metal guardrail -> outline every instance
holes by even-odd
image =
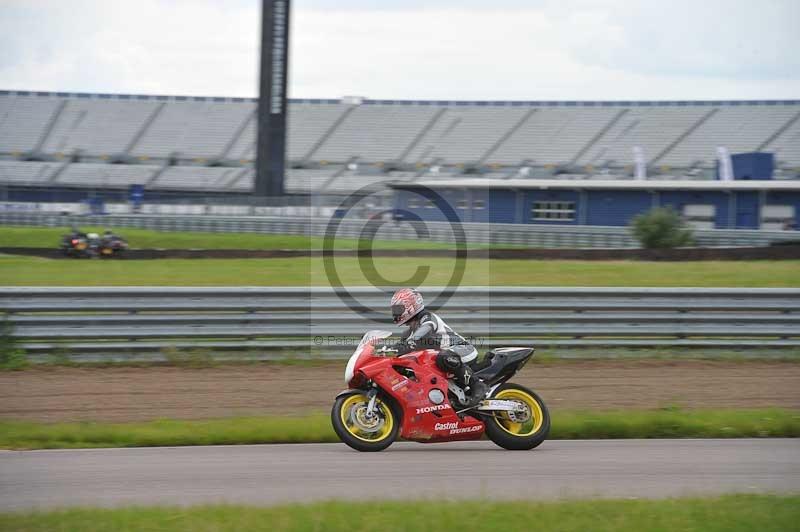
[[[258,233],[325,236],[329,220],[325,218],[189,215],[98,215],[65,216],[48,213],[22,212],[0,212],[0,224],[65,227],[71,223],[119,227],[131,227],[164,231]],[[582,248],[633,248],[639,246],[627,227],[519,224],[461,223],[469,244],[502,244],[554,248],[559,247]],[[694,230],[695,239],[700,246],[759,246],[800,239],[800,233],[792,231],[738,230]],[[396,224],[390,222],[380,227],[380,238],[394,240],[419,240],[410,223]],[[448,222],[424,222],[431,241],[454,242],[454,235]],[[364,228],[365,220],[346,219],[341,221],[336,234],[337,238],[359,238]]]
[[[0,312],[5,314],[15,337],[33,358],[65,354],[78,360],[143,360],[162,359],[174,350],[201,349],[224,358],[342,357],[351,352],[362,334],[369,329],[395,329],[381,310],[387,308],[388,292],[373,288],[349,288],[360,309],[350,310],[332,288],[271,288],[241,287],[219,288],[124,287],[102,288],[0,287]],[[595,348],[594,354],[632,348],[696,348],[746,351],[800,348],[800,289],[584,288],[461,287],[450,292],[440,288],[425,288],[430,301],[440,294],[451,295],[443,310],[448,323],[483,349],[504,345],[528,345],[558,348]]]

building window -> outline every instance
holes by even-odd
[[[682,216],[690,225],[696,229],[712,229],[715,227],[716,213],[716,206],[712,204],[686,204],[682,206]]]
[[[571,201],[543,201],[541,202],[533,202],[531,210],[531,216],[533,220],[542,221],[575,221],[575,203]]]
[[[473,201],[473,209],[476,210],[480,210],[485,209],[485,201],[483,200],[477,200]]]
[[[407,207],[410,209],[414,209],[419,207],[419,202],[417,198],[410,198],[407,203]]]

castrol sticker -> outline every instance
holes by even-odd
[[[481,430],[481,425],[477,425],[465,427],[459,427],[459,422],[449,422],[445,423],[437,423],[433,426],[435,430],[449,430],[449,434],[457,434],[475,432]]]

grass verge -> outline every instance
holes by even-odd
[[[202,259],[120,260],[116,261],[56,260],[34,257],[0,256],[0,277],[3,285],[44,286],[222,286],[329,286],[322,258],[260,259]],[[517,260],[468,259],[460,285],[496,286],[671,287],[800,287],[800,261],[711,261],[685,262]],[[335,260],[336,270],[343,284],[350,286],[371,285],[377,274],[385,280],[387,285],[398,284],[405,286],[418,269],[430,269],[424,283],[429,286],[446,286],[458,262],[450,258],[421,258],[405,260],[384,257],[362,264],[355,257],[340,257]]]
[[[159,420],[147,422],[114,424],[85,422],[52,424],[21,421],[0,421],[0,448],[23,449],[122,447],[286,443],[338,442],[327,415],[320,414],[301,417],[256,417],[209,420]],[[554,413],[550,439],[659,438],[800,437],[800,412],[783,409],[734,410],[685,410],[670,408],[659,410],[592,412],[558,411]]]
[[[489,531],[545,530],[552,531],[581,530],[626,532],[679,530],[686,531],[707,531],[796,530],[800,517],[800,496],[750,495],[741,494],[710,498],[687,498],[660,500],[601,500],[546,502],[494,502],[412,501],[329,502],[266,507],[217,505],[182,508],[156,507],[138,507],[118,509],[96,509],[86,508],[50,511],[21,512],[0,514],[0,529],[22,532],[78,532],[147,530],[153,532],[200,531],[214,532],[239,531],[322,531],[373,532],[435,530]]]

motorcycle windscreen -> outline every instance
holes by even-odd
[[[369,343],[373,343],[379,340],[387,338],[391,336],[393,332],[382,330],[370,330],[364,334],[358,345],[359,348]]]

